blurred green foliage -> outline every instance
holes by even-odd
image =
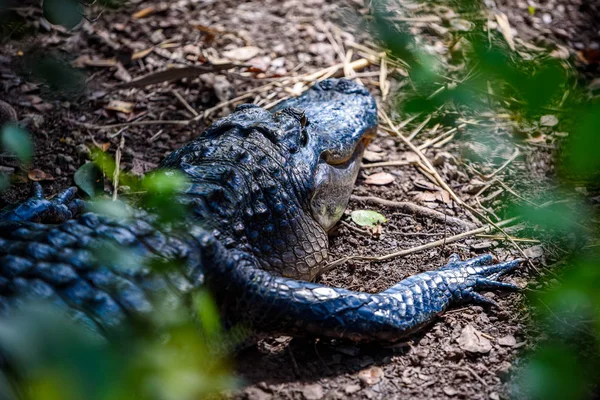
[[[39,50],[35,49],[24,54],[18,61],[16,66],[20,74],[26,77],[29,81],[40,83],[46,97],[75,98],[80,95],[85,91],[87,77],[85,73],[71,66],[69,61],[69,57],[61,54],[47,51],[43,49]]]
[[[54,25],[58,25],[70,30],[75,28],[81,23],[84,18],[95,18],[94,14],[100,14],[105,8],[113,9],[122,6],[126,0],[92,0],[88,1],[80,0],[0,0],[0,38],[18,39],[37,34],[38,30],[34,23],[34,19],[30,18],[30,14],[23,11],[28,9],[36,11],[41,15],[50,23]]]
[[[565,256],[555,262],[561,262],[564,268],[555,267],[555,272],[542,280],[559,279],[553,288],[540,294],[527,296],[537,316],[536,324],[544,326],[549,340],[541,342],[535,351],[525,355],[524,367],[516,370],[517,397],[533,399],[572,399],[589,398],[594,390],[599,394],[600,370],[600,237],[598,208],[590,207],[590,198],[600,194],[600,158],[597,154],[600,147],[600,102],[587,92],[585,84],[568,62],[550,57],[550,52],[523,57],[510,49],[499,31],[487,31],[487,18],[477,18],[484,2],[462,0],[426,2],[430,5],[443,5],[453,9],[457,18],[467,19],[472,25],[472,29],[452,31],[452,24],[445,25],[453,34],[453,43],[461,42],[461,53],[448,55],[451,62],[464,64],[449,77],[438,61],[432,61],[433,56],[427,54],[410,33],[410,26],[401,22],[389,23],[394,16],[389,7],[394,1],[375,1],[370,29],[385,43],[392,57],[397,57],[408,66],[411,84],[404,87],[398,106],[400,115],[420,114],[422,120],[429,115],[477,118],[479,112],[504,113],[509,112],[513,121],[539,129],[537,122],[543,114],[557,114],[560,122],[557,128],[569,134],[566,139],[553,138],[560,147],[555,162],[557,193],[546,192],[543,199],[528,199],[532,202],[508,207],[507,215],[517,215],[537,227],[569,241],[570,245],[561,250]],[[544,208],[531,206],[553,200],[553,205]],[[523,136],[520,132],[514,132],[514,141]],[[491,135],[491,131],[482,130],[479,135]]]
[[[81,21],[85,12],[84,7],[78,0],[43,0],[42,6],[44,17],[52,24],[57,25],[61,25],[68,29],[74,29]]]
[[[16,125],[12,124],[4,124],[0,129],[0,138],[2,149],[7,152],[15,155],[22,164],[29,164],[33,155],[33,145],[29,133]]]
[[[61,313],[48,304],[29,304],[15,317],[0,319],[0,398],[26,400],[92,399],[105,400],[138,399],[169,400],[213,398],[224,390],[234,389],[238,384],[228,360],[229,353],[246,337],[244,330],[223,332],[219,312],[208,291],[197,291],[188,298],[167,288],[160,298],[154,299],[155,309],[152,313],[121,328],[105,332],[106,337]],[[82,166],[76,173],[76,182],[91,197],[87,209],[120,219],[135,217],[135,210],[123,202],[110,200],[104,191],[104,180],[113,181],[117,173],[121,186],[126,184],[136,197],[129,199],[138,206],[150,210],[157,218],[153,223],[157,229],[178,230],[188,210],[173,198],[187,185],[185,177],[176,171],[159,170],[140,178],[118,170],[112,156],[98,150],[92,154],[93,161]],[[156,257],[140,257],[135,251],[108,240],[92,252],[105,266],[134,270],[148,266],[158,274],[179,271],[184,267],[176,261],[164,261]],[[33,146],[27,132],[13,125],[2,127],[2,145],[5,150],[17,155],[22,162],[31,162]]]
[[[236,386],[237,382],[231,375],[229,366],[222,354],[215,350],[214,341],[222,341],[222,334],[216,309],[209,296],[199,292],[194,301],[198,309],[202,309],[202,314],[195,324],[181,305],[156,313],[155,332],[150,335],[139,332],[133,334],[125,332],[121,335],[107,340],[83,329],[70,318],[46,305],[32,305],[17,316],[0,321],[0,346],[4,360],[10,368],[4,370],[10,378],[0,382],[0,389],[4,397],[12,392],[15,399],[17,394],[24,400],[96,399],[101,400],[140,399],[201,399]]]

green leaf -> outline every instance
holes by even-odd
[[[33,145],[29,133],[13,124],[7,124],[2,127],[1,137],[2,147],[7,151],[16,154],[16,155],[22,163],[26,163],[30,162],[33,154]]]
[[[95,163],[90,162],[83,165],[74,173],[74,180],[77,186],[91,198],[99,197],[104,192],[104,180],[102,172]]]
[[[177,192],[183,189],[186,184],[186,177],[181,172],[174,170],[169,171],[157,171],[149,174],[144,177],[142,183],[143,188],[150,193],[158,193],[169,194]]]
[[[375,211],[367,210],[354,210],[351,214],[352,221],[356,224],[360,226],[364,226],[373,227],[381,224],[387,222],[385,216]]]
[[[194,301],[198,319],[205,334],[211,337],[216,337],[220,332],[221,326],[218,309],[209,293],[200,290],[194,297]]]
[[[83,6],[76,0],[43,0],[43,10],[45,18],[51,23],[55,25],[61,25],[68,29],[72,29],[80,23],[83,17]]]

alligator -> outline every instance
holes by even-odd
[[[455,303],[468,302],[491,305],[495,302],[479,293],[480,290],[518,290],[517,286],[497,280],[518,266],[520,259],[496,263],[490,254],[463,261],[454,254],[443,267],[412,276],[375,295],[310,282],[323,271],[328,251],[328,233],[343,216],[359,170],[363,151],[377,132],[377,107],[373,96],[362,86],[351,81],[330,79],[318,83],[299,97],[286,100],[270,111],[252,104],[239,105],[233,113],[211,125],[195,139],[166,157],[158,168],[168,174],[180,171],[189,181],[174,199],[192,210],[179,226],[159,224],[152,210],[130,207],[127,215],[119,217],[92,212],[78,212],[82,204],[73,200],[76,189],[68,189],[52,200],[45,200],[38,186],[33,197],[0,216],[0,315],[14,314],[29,300],[49,302],[101,335],[152,313],[156,306],[155,300],[166,291],[187,295],[206,287],[211,292],[227,326],[242,324],[257,333],[268,335],[307,336],[363,342],[396,342],[428,324]],[[129,251],[131,257],[112,257],[104,250],[107,243]],[[178,268],[158,273],[150,261],[173,262]]]

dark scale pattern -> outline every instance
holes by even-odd
[[[456,301],[492,302],[476,292],[480,289],[517,289],[496,279],[517,266],[519,260],[493,265],[490,255],[463,262],[454,257],[439,270],[416,275],[379,294],[360,293],[307,282],[319,273],[327,256],[327,231],[336,223],[345,208],[357,174],[363,151],[378,125],[375,101],[363,87],[345,80],[329,80],[320,83],[300,97],[281,103],[273,112],[251,105],[240,106],[233,114],[213,124],[195,140],[167,157],[160,168],[179,170],[189,177],[189,186],[175,199],[194,208],[183,224],[158,227],[154,214],[129,208],[130,216],[125,219],[90,213],[71,219],[81,211],[81,202],[72,201],[74,191],[69,189],[48,202],[37,185],[32,198],[0,215],[0,315],[14,313],[28,300],[47,301],[68,312],[73,318],[102,334],[127,326],[133,321],[145,319],[157,306],[157,302],[188,294],[205,285],[214,295],[229,325],[240,322],[258,332],[330,337],[362,341],[395,341],[423,326]],[[161,273],[150,266],[172,264],[178,267]]]

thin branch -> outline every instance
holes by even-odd
[[[442,246],[446,244],[453,243],[474,235],[485,233],[490,233],[496,229],[496,227],[491,225],[487,225],[482,227],[448,237],[418,246],[411,248],[391,253],[381,256],[354,256],[346,257],[346,259],[351,260],[376,261],[383,261],[398,257],[402,257],[407,255]],[[514,217],[495,224],[500,227],[509,225],[520,219],[520,217]]]
[[[400,211],[414,215],[419,215],[452,225],[467,229],[473,229],[475,225],[459,219],[431,209],[408,202],[403,202],[393,201],[373,196],[360,196],[352,195],[350,200],[373,203],[387,207],[402,210]]]
[[[172,92],[174,95],[184,106],[192,115],[196,117],[200,115],[179,93],[177,90],[172,90]]]

